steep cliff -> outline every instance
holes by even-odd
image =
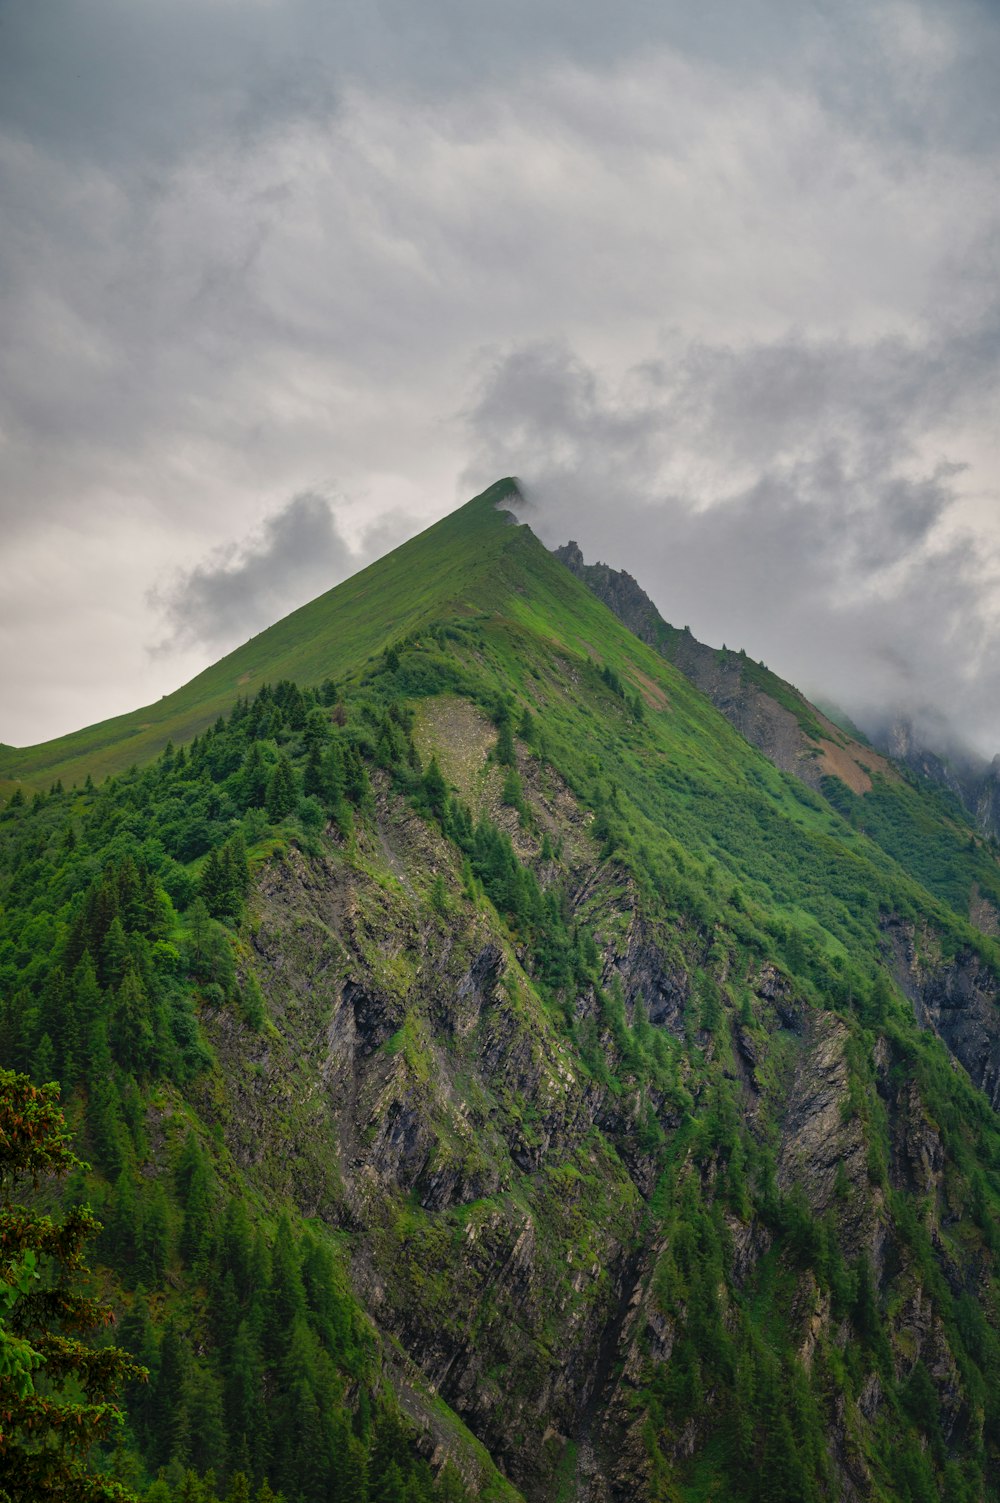
[[[962,807],[982,834],[995,840],[1000,839],[1000,754],[989,761],[958,745],[935,750],[929,745],[927,736],[919,732],[908,716],[897,715],[885,725],[873,729],[873,740],[892,759],[908,769],[918,780],[947,789]]]
[[[602,563],[587,565],[577,544],[572,541],[553,552],[629,629],[668,659],[706,695],[744,737],[778,767],[820,790],[824,776],[835,775],[857,791],[870,789],[872,774],[892,776],[891,770],[878,752],[849,736],[797,690],[741,651],[710,647],[694,638],[688,628],[678,629],[665,622],[650,598],[631,575]]]
[[[964,917],[966,878],[991,892],[990,855],[906,784],[912,810],[881,780],[834,803],[760,754],[664,654],[640,640],[496,504],[512,494],[503,484],[369,572],[308,616],[331,636],[295,637],[314,682],[262,684],[192,741],[101,785],[14,798],[0,815],[2,1050],[19,1067],[60,1076],[95,1171],[81,1184],[109,1220],[100,1255],[132,1343],[154,1369],[153,1407],[134,1394],[122,1456],[142,1485],[180,1487],[185,1469],[264,1480],[310,1502],[471,1497],[616,1503],[721,1497],[748,1503],[996,1498],[1000,1440],[998,1293],[997,945]]]

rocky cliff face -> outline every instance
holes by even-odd
[[[342,1230],[350,1245],[353,1284],[391,1349],[410,1413],[425,1430],[429,1454],[456,1454],[434,1413],[435,1394],[457,1412],[527,1499],[618,1503],[658,1495],[658,1475],[693,1463],[714,1426],[712,1387],[687,1418],[665,1422],[655,1386],[689,1350],[691,1309],[680,1264],[685,1227],[650,1211],[668,1177],[675,1200],[689,1194],[715,1204],[727,1252],[718,1269],[720,1320],[735,1330],[744,1303],[778,1300],[803,1371],[831,1362],[849,1338],[850,1322],[808,1261],[816,1227],[830,1227],[845,1267],[864,1261],[903,1304],[883,1366],[873,1368],[856,1398],[841,1393],[828,1418],[828,1497],[872,1497],[872,1439],[888,1414],[885,1384],[924,1366],[951,1426],[966,1414],[952,1346],[893,1218],[891,1187],[925,1198],[930,1236],[947,1223],[950,1163],[916,1080],[905,1077],[886,1038],[864,1044],[843,1016],[807,998],[775,965],[722,951],[697,925],[669,924],[624,868],[602,861],[585,814],[558,776],[519,749],[531,829],[498,800],[489,724],[469,705],[440,700],[424,707],[423,745],[450,768],[460,792],[506,821],[524,857],[545,879],[566,878],[568,906],[593,928],[603,985],[575,999],[576,1036],[592,1040],[588,1061],[538,995],[518,947],[489,904],[465,891],[456,850],[382,783],[373,824],[352,846],[329,835],[314,855],[292,851],[266,869],[255,896],[251,958],[270,1003],[273,1032],[252,1038],[220,1013],[213,1034],[232,1093],[214,1112],[235,1156],[268,1195],[291,1195],[302,1210]],[[886,924],[886,944],[921,1021],[940,1035],[996,1104],[1000,1091],[994,986],[974,961],[938,970],[921,964],[906,926]],[[765,1150],[783,1212],[754,1209],[732,1165],[739,1141]],[[643,1082],[629,1054],[647,1035],[656,1034],[665,1069]],[[692,1112],[724,1113],[717,1131],[685,1139]],[[978,1277],[974,1253],[961,1262],[939,1242],[956,1280]],[[560,864],[542,856],[543,835],[562,843]],[[429,900],[430,882],[444,879],[447,911]]]
[[[779,768],[818,790],[825,775],[836,775],[857,793],[870,789],[872,772],[893,775],[883,757],[874,749],[860,745],[812,705],[798,691],[740,652],[713,648],[696,640],[686,627],[679,630],[665,623],[652,601],[631,575],[602,563],[587,565],[579,546],[572,541],[553,552],[637,636],[668,658],[713,704],[747,740]]]
[[[604,570],[602,590],[657,650],[645,646],[529,534],[495,512],[504,484],[275,630],[264,664],[276,679],[189,745],[94,789],[61,788],[0,810],[0,1043],[41,1080],[59,1059],[108,1221],[122,1306],[160,1378],[134,1426],[137,1465],[233,1473],[244,1464],[312,1503],[454,1499],[454,1478],[417,1467],[390,1400],[394,1389],[435,1469],[449,1457],[483,1503],[689,1503],[714,1496],[732,1503],[994,1503],[1000,1463],[1000,1159],[997,944],[964,917],[972,901],[985,928],[1000,904],[995,856],[951,804],[897,777],[758,663],[702,647],[658,619],[631,580]],[[291,651],[322,675],[319,689],[284,680]],[[821,799],[802,783],[834,770]],[[704,684],[726,717],[666,657]],[[753,747],[800,774],[786,778]],[[178,1345],[192,1358],[179,1382]]]
[[[996,976],[972,950],[945,961],[931,931],[917,929],[915,924],[888,917],[883,924],[886,954],[899,985],[911,1001],[920,1024],[936,1032],[996,1110],[1000,1110],[1000,1001]]]
[[[907,716],[899,715],[873,733],[873,741],[889,756],[906,767],[920,779],[944,788],[956,798],[972,819],[977,829],[987,837],[1000,840],[1000,754],[988,762],[965,749],[956,747],[947,752],[933,751]]]

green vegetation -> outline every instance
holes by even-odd
[[[129,1495],[120,1485],[87,1467],[88,1451],[122,1419],[113,1396],[125,1380],[140,1384],[149,1375],[120,1349],[106,1344],[96,1350],[80,1336],[106,1325],[113,1312],[100,1301],[72,1289],[72,1282],[86,1273],[83,1251],[86,1239],[98,1228],[87,1210],[74,1205],[60,1221],[15,1202],[10,1198],[45,1176],[62,1176],[84,1167],[71,1150],[54,1085],[37,1088],[25,1077],[0,1069],[0,1499],[78,1499],[85,1503],[128,1503]]]
[[[995,1113],[936,1037],[921,1031],[885,966],[885,924],[912,925],[930,967],[970,962],[995,977],[1000,955],[965,918],[972,889],[1000,898],[995,853],[973,841],[952,808],[902,783],[859,797],[833,782],[821,798],[761,758],[666,660],[629,634],[533,537],[495,511],[503,484],[202,675],[140,733],[133,718],[6,760],[7,772],[56,780],[48,792],[13,795],[0,817],[0,1052],[39,1083],[55,1077],[94,1169],[70,1180],[67,1204],[91,1203],[104,1224],[97,1254],[120,1315],[120,1339],[152,1377],[127,1395],[127,1427],[110,1464],[157,1503],[285,1493],[290,1502],[462,1498],[457,1475],[428,1469],[392,1395],[384,1341],[350,1290],[352,1238],[379,1280],[379,1318],[417,1354],[472,1354],[486,1400],[457,1391],[483,1424],[482,1402],[504,1417],[492,1443],[508,1468],[530,1453],[535,1496],[573,1496],[584,1433],[555,1444],[537,1405],[579,1353],[560,1350],[571,1331],[609,1385],[625,1359],[609,1347],[623,1332],[637,1270],[645,1320],[633,1332],[625,1423],[637,1426],[649,1498],[774,1503],[830,1497],[848,1460],[879,1501],[995,1498],[1000,1452],[1000,1352],[996,1324],[1000,1139]],[[332,1162],[294,1205],[268,1199],[285,1140],[308,1141],[310,1098],[327,1090],[349,1136],[352,1171],[377,1141],[399,1180],[346,1210]],[[254,1124],[262,1164],[235,1150],[234,1071],[256,1070],[286,1036],[302,1065],[277,1117]],[[349,1083],[323,1075],[333,1006],[348,984],[367,999],[353,1066],[372,1086],[355,1120]],[[424,709],[462,702],[479,739],[465,787],[450,783],[450,747],[415,736]],[[299,881],[280,966],[269,964],[261,892]],[[797,1144],[793,1113],[828,1097],[837,1165]],[[303,973],[300,1019],[274,976]],[[312,889],[340,893],[346,918],[306,902]],[[478,1495],[506,1495],[488,1466]],[[477,986],[487,1017],[460,1012]],[[415,982],[441,975],[430,998]]]
[[[244,644],[174,693],[152,705],[24,751],[0,745],[0,789],[48,787],[55,780],[82,782],[88,774],[98,781],[158,755],[169,741],[182,745],[207,728],[242,696],[253,695],[263,684],[288,679],[317,686],[379,656],[397,639],[439,615],[443,601],[459,612],[477,615],[502,594],[504,580],[490,577],[496,555],[496,541],[509,531],[509,522],[494,506],[513,489],[510,481],[500,482],[472,505],[440,522],[389,555]]]
[[[117,1290],[122,1345],[149,1371],[149,1384],[129,1383],[125,1431],[100,1461],[136,1484],[157,1476],[150,1498],[215,1498],[215,1485],[269,1487],[303,1503],[327,1503],[330,1476],[337,1476],[337,1503],[360,1503],[368,1497],[462,1500],[466,1492],[449,1471],[436,1483],[380,1385],[376,1340],[351,1293],[335,1243],[288,1214],[265,1216],[239,1187],[234,1168],[183,1099],[215,1066],[197,1017],[206,1008],[230,1008],[250,1029],[265,1026],[259,985],[251,971],[238,980],[235,940],[251,881],[251,861],[294,835],[307,844],[315,827],[312,803],[321,797],[319,820],[334,819],[345,830],[372,795],[356,740],[339,732],[318,698],[286,683],[260,693],[180,751],[169,746],[154,765],[78,795],[57,792],[10,804],[0,826],[5,879],[0,1036],[3,1057],[41,1082],[58,1077],[95,1169],[69,1161],[67,1271],[79,1268],[78,1239],[96,1224],[80,1204],[89,1200],[104,1224],[96,1249]],[[103,1348],[93,1380],[138,1370]],[[15,1115],[14,1076],[0,1077],[0,1109]],[[11,1263],[9,1283],[15,1289],[23,1264]],[[74,1296],[77,1323],[90,1307]]]

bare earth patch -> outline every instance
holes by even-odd
[[[648,707],[655,709],[669,709],[669,698],[663,689],[634,666],[630,664],[629,675],[637,685],[644,700]]]
[[[432,755],[436,756],[446,782],[456,788],[463,800],[475,808],[480,798],[487,758],[496,741],[496,729],[478,709],[468,701],[457,697],[445,696],[423,700],[417,707],[414,740],[422,761],[426,766]]]
[[[496,742],[496,729],[479,708],[462,698],[444,696],[421,701],[415,713],[414,740],[424,766],[434,754],[447,784],[455,788],[476,817],[485,815],[508,834],[520,859],[531,862],[538,857],[543,832],[547,832],[553,843],[562,842],[563,861],[571,868],[594,863],[597,849],[588,828],[593,816],[584,812],[559,774],[528,753],[522,743],[517,742],[517,769],[522,780],[523,794],[533,813],[533,827],[525,830],[517,810],[502,804],[505,770],[487,759]]]
[[[855,793],[864,794],[872,790],[871,772],[877,772],[895,782],[897,776],[889,764],[876,751],[864,747],[864,761],[849,748],[834,744],[831,740],[824,739],[815,743],[823,754],[819,760],[822,773],[840,778]]]
[[[978,883],[974,883],[972,890],[969,915],[971,923],[983,933],[992,937],[1000,937],[1000,916],[995,906],[981,893]]]

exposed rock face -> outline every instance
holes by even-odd
[[[865,1256],[878,1277],[907,1260],[894,1233],[886,1186],[920,1198],[946,1280],[960,1290],[978,1275],[946,1249],[947,1152],[915,1081],[902,1074],[885,1038],[863,1059],[848,1020],[806,998],[786,972],[767,959],[726,953],[689,921],[666,921],[623,863],[601,860],[584,814],[564,785],[521,753],[519,768],[535,822],[527,829],[496,802],[496,768],[485,761],[490,740],[469,709],[440,704],[426,713],[427,734],[459,736],[449,763],[465,794],[509,823],[522,855],[547,881],[555,866],[540,856],[542,834],[562,843],[566,909],[592,929],[600,979],[570,1002],[607,1066],[588,1071],[524,971],[525,955],[489,905],[463,896],[457,850],[382,782],[376,788],[374,828],[360,830],[356,850],[329,841],[313,856],[294,850],[265,869],[254,900],[252,951],[276,1030],[250,1036],[220,1009],[212,1038],[236,1094],[218,1122],[237,1161],[252,1168],[263,1193],[292,1194],[302,1209],[341,1229],[349,1242],[353,1285],[393,1351],[392,1368],[405,1410],[425,1431],[425,1449],[440,1461],[454,1444],[433,1408],[435,1394],[456,1411],[530,1503],[562,1497],[587,1503],[631,1503],[655,1495],[648,1394],[683,1339],[683,1310],[664,1300],[661,1273],[676,1251],[653,1211],[664,1163],[656,1143],[683,1143],[709,1072],[724,1080],[732,1114],[772,1158],[776,1194],[834,1232],[845,1267]],[[845,1317],[808,1267],[787,1261],[774,1223],[739,1195],[720,1207],[727,1243],[723,1320],[734,1323],[740,1299],[763,1298],[777,1257],[788,1289],[789,1341],[806,1374],[846,1340]],[[886,950],[924,1025],[935,1029],[995,1103],[1000,1102],[1000,1044],[994,986],[974,956],[939,966],[919,958],[912,929],[887,921]],[[946,1332],[914,1274],[891,1352],[900,1382],[919,1360],[928,1371],[950,1428],[961,1420],[961,1387]],[[872,1371],[852,1401],[840,1394],[828,1420],[831,1496],[860,1501],[872,1491],[862,1437],[884,1412],[882,1378]],[[624,1028],[645,1028],[677,1064],[673,1087],[630,1078],[606,1003],[613,994]],[[673,1169],[711,1197],[725,1182],[729,1148],[689,1142]],[[669,1439],[666,1462],[679,1467],[698,1454],[714,1422],[712,1393]],[[428,901],[429,882],[440,873],[449,892],[447,917]],[[717,1022],[706,1027],[700,991],[710,982],[719,998]],[[871,1122],[883,1113],[888,1157],[878,1160]],[[475,1457],[461,1456],[464,1474],[475,1477]]]
[[[908,717],[900,715],[872,732],[873,742],[888,755],[922,779],[947,789],[970,815],[978,830],[985,836],[1000,840],[1000,753],[989,762],[965,748],[956,746],[946,751],[932,749]]]
[[[787,1105],[782,1122],[778,1169],[779,1186],[786,1189],[799,1186],[817,1218],[839,1207],[842,1244],[850,1257],[875,1250],[879,1232],[877,1220],[882,1198],[868,1181],[863,1124],[850,1109],[850,1078],[845,1051],[849,1035],[846,1025],[833,1015],[810,1016],[788,1088]]]
[[[651,645],[657,646],[659,632],[664,623],[651,599],[632,576],[623,570],[616,570],[605,564],[587,565],[578,544],[573,540],[553,550],[556,557],[591,589],[633,633]]]
[[[545,1439],[548,1428],[571,1440],[593,1424],[641,1263],[629,1247],[654,1179],[649,1161],[631,1142],[635,1102],[624,1102],[578,1077],[550,1027],[527,1006],[516,958],[488,916],[471,910],[442,922],[412,895],[429,870],[453,869],[455,856],[418,818],[383,801],[382,812],[400,880],[391,899],[357,868],[293,855],[271,870],[260,890],[254,942],[257,968],[283,1036],[260,1047],[229,1128],[230,1145],[244,1162],[254,1162],[261,1142],[260,1126],[274,1113],[295,1115],[286,1161],[267,1166],[274,1185],[290,1188],[305,1209],[333,1220],[353,1234],[355,1284],[379,1326],[400,1341],[430,1386],[458,1411],[530,1497],[549,1498],[564,1443]],[[220,1031],[215,1044],[227,1053],[246,1043]],[[332,1158],[338,1189],[320,1173]],[[617,1134],[624,1160],[610,1145]]]
[[[920,1023],[937,1033],[976,1085],[982,1089],[995,1109],[1000,1110],[1000,1005],[997,982],[979,956],[969,950],[947,963],[934,953],[933,942],[925,935],[922,954],[913,925],[891,918],[883,923],[887,956],[899,985],[911,1000]]]
[[[713,704],[745,738],[779,768],[818,790],[825,775],[834,774],[858,793],[871,788],[871,771],[890,772],[877,751],[855,742],[791,686],[740,652],[713,648],[696,640],[686,627],[680,630],[665,623],[652,601],[631,575],[602,563],[587,565],[578,545],[572,541],[553,552],[637,636],[670,660]]]

